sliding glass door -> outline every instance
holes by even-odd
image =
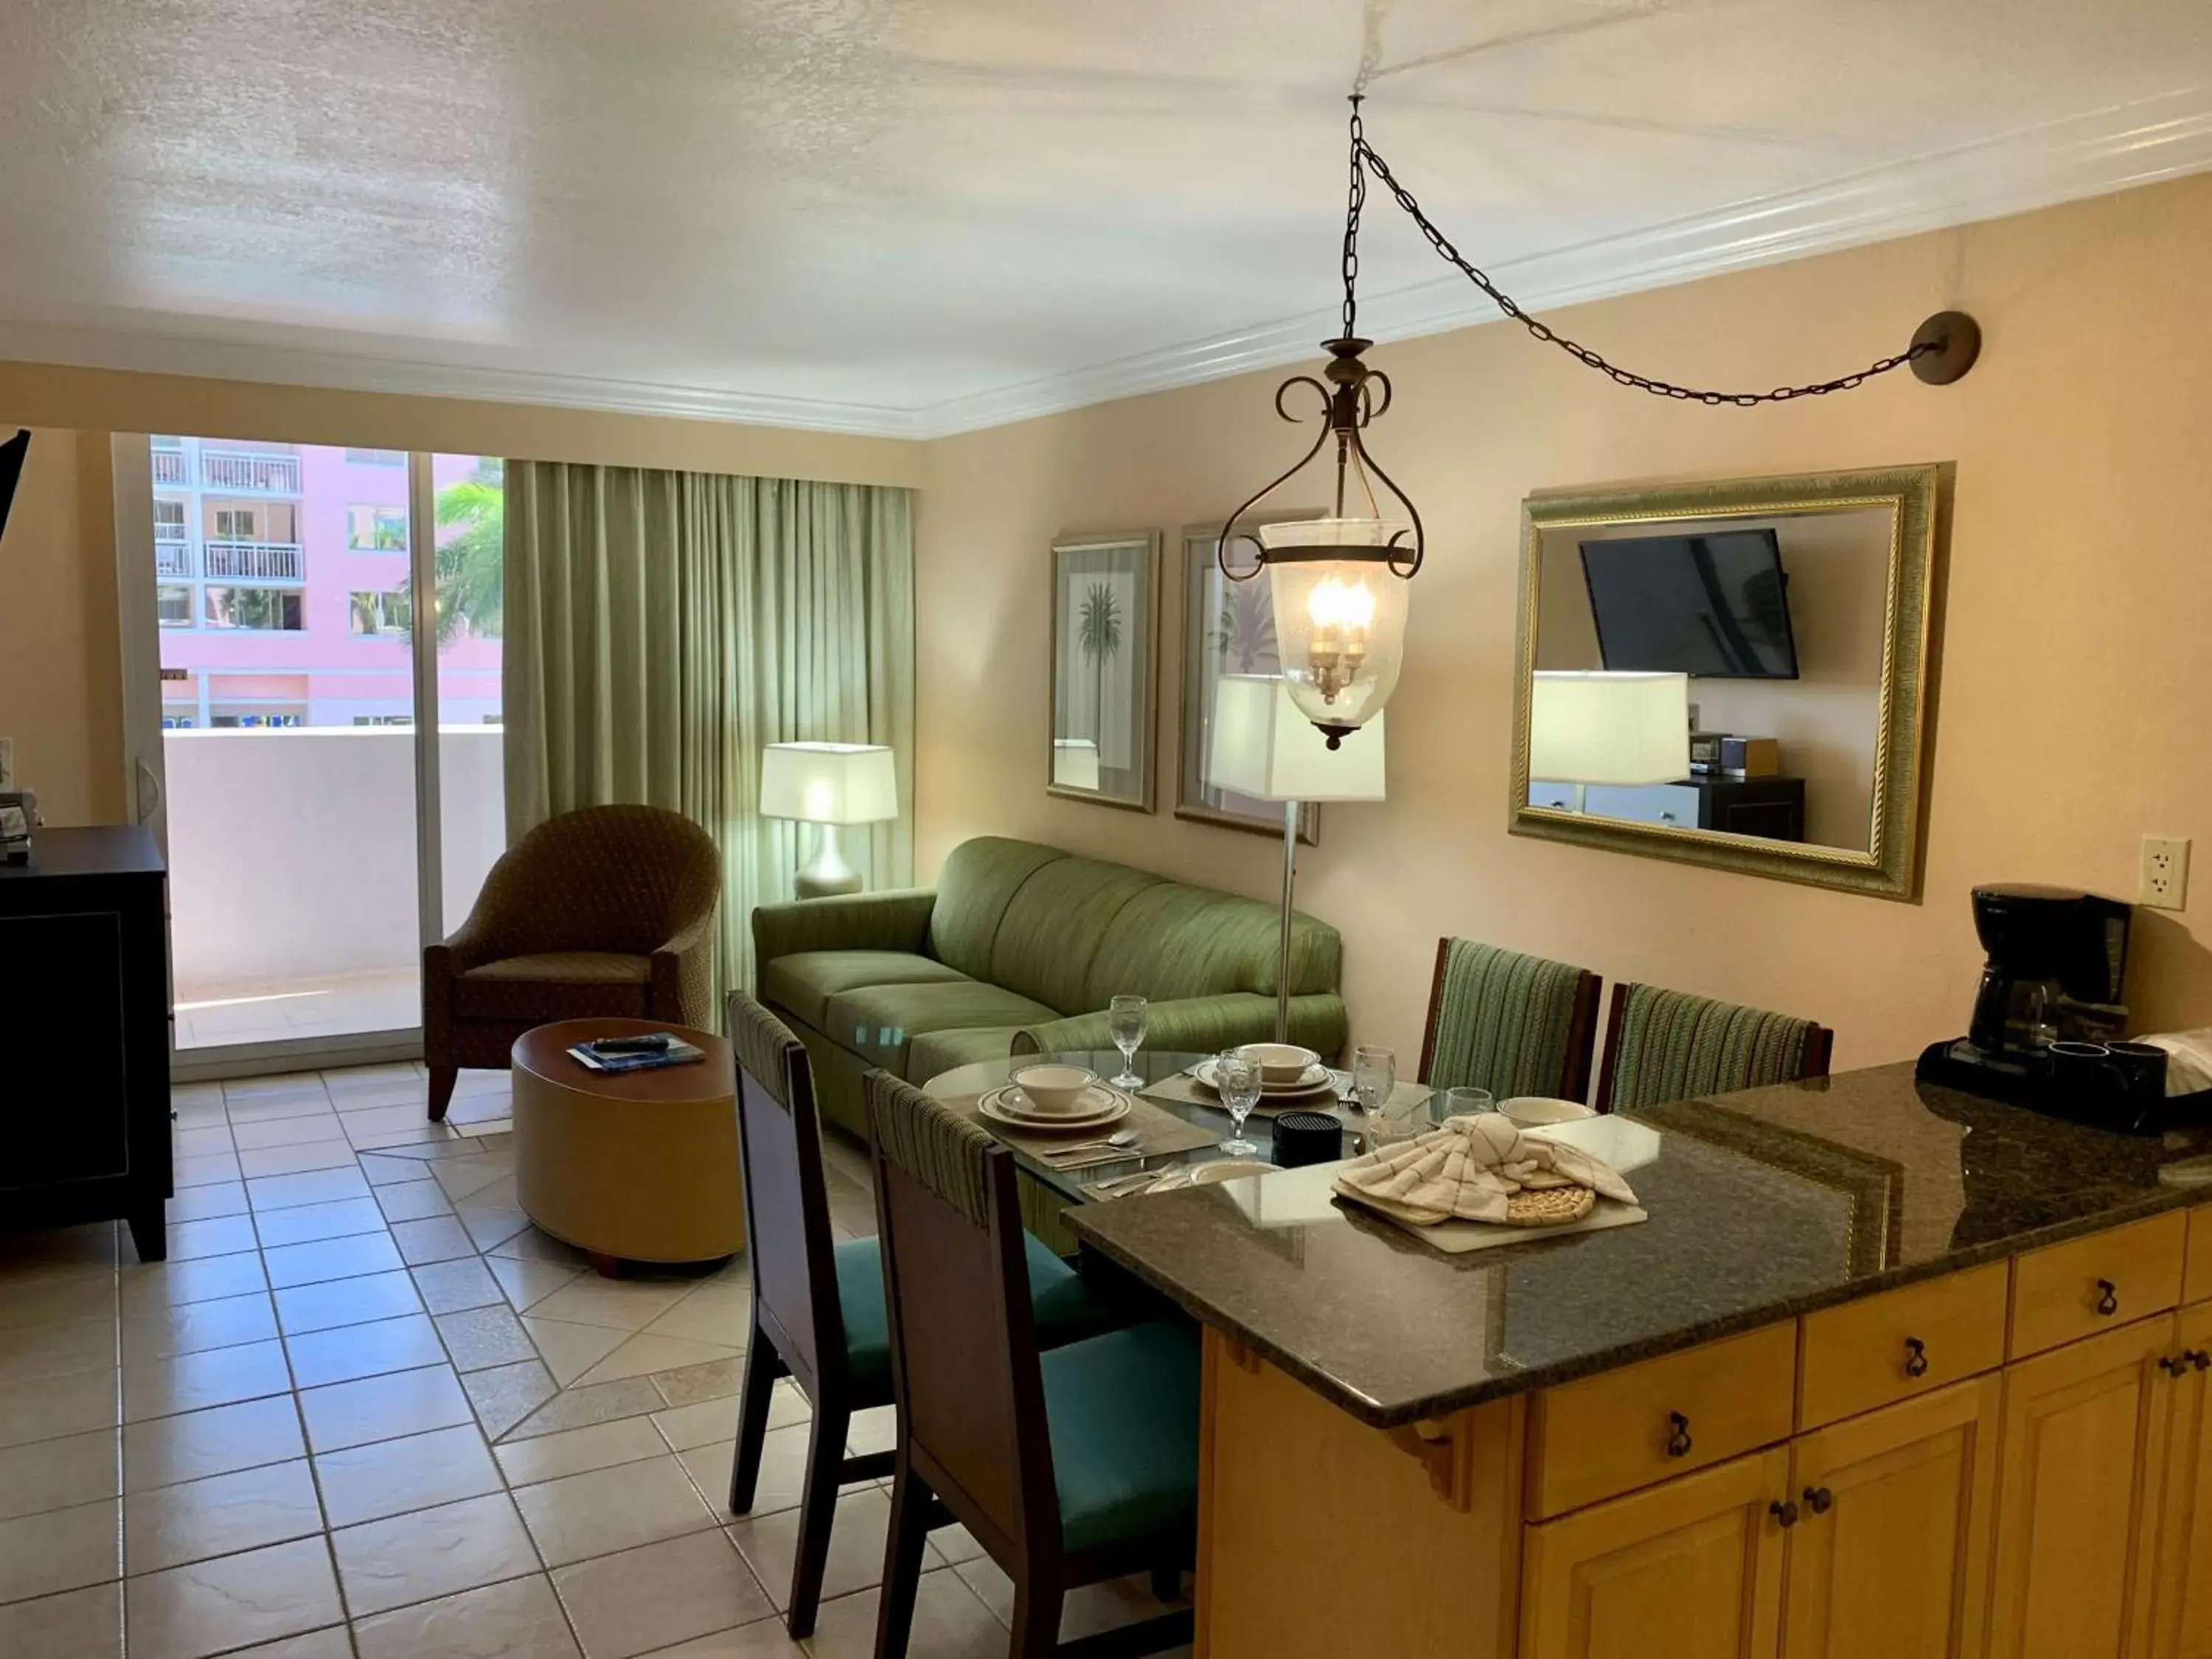
[[[421,949],[464,916],[504,839],[500,745],[500,463],[476,458],[167,434],[117,441],[117,514],[137,809],[164,840],[169,864],[177,1060],[180,1076],[399,1057],[419,1048]]]

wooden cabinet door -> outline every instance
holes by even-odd
[[[1784,1659],[1980,1659],[1985,1626],[1989,1553],[1996,1486],[2002,1380],[1992,1373],[1820,1431],[1793,1442],[1791,1493],[1799,1512],[1788,1539]]]
[[[2167,1430],[2175,1383],[2158,1362],[2176,1353],[2176,1318],[2168,1314],[2054,1350],[2010,1367],[2005,1375],[2004,1424],[1989,1644],[1989,1659],[2148,1659],[2154,1540],[2163,1492]]]
[[[2167,1464],[2167,1493],[2160,1537],[2154,1620],[2156,1659],[2212,1659],[2212,1367],[2197,1369],[2197,1356],[2212,1363],[2212,1303],[2181,1311],[2176,1358],[2185,1358],[2191,1370],[2173,1382]],[[2203,1211],[2197,1218],[2201,1224],[2212,1211]]]
[[[1769,1508],[1784,1498],[1789,1450],[1779,1446],[1527,1528],[1519,1659],[1771,1659],[1777,1651],[1785,1532]]]

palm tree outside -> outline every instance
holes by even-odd
[[[469,477],[453,483],[438,493],[435,512],[441,538],[434,556],[437,606],[437,638],[441,644],[451,642],[464,629],[481,638],[500,639],[503,628],[503,461],[484,457]]]
[[[1104,751],[1104,725],[1103,679],[1107,662],[1118,654],[1121,642],[1121,622],[1117,598],[1108,582],[1094,582],[1085,592],[1079,620],[1078,641],[1080,649],[1094,667],[1094,739],[1103,757]]]

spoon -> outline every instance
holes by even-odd
[[[1108,1137],[1053,1148],[1042,1154],[1049,1158],[1059,1158],[1081,1152],[1091,1152],[1105,1148],[1127,1147],[1136,1145],[1140,1138],[1139,1132],[1132,1128],[1120,1131]]]

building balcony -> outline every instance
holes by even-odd
[[[191,483],[188,458],[182,450],[155,447],[151,453],[152,477],[154,483],[177,486],[187,485]]]
[[[203,447],[200,451],[201,483],[205,488],[258,494],[295,495],[301,493],[301,459],[296,454],[278,454],[216,449]],[[155,482],[164,482],[159,468],[161,458],[157,453]]]
[[[302,548],[296,543],[254,542],[210,539],[204,545],[205,575],[210,579],[221,578],[270,581],[297,582],[305,580]]]
[[[166,577],[190,577],[194,574],[191,544],[184,539],[161,539],[158,532],[155,546],[155,562],[156,574]]]

